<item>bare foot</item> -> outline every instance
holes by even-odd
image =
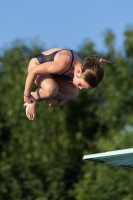
[[[36,102],[32,103],[25,103],[24,105],[26,108],[26,115],[29,120],[34,120],[36,115]]]

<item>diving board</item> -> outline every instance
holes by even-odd
[[[128,148],[130,149],[125,149],[121,150],[111,151],[102,153],[98,153],[94,154],[86,155],[83,156],[83,160],[85,160],[93,162],[100,163],[108,165],[117,166],[127,168],[133,169],[133,148]]]

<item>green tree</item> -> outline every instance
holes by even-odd
[[[132,110],[133,104],[132,100],[133,96],[133,90],[132,92],[133,84],[132,80],[133,72],[133,62],[131,62],[131,57],[132,47],[130,42],[133,37],[133,30],[126,29],[125,32],[125,41],[126,45],[124,50],[124,54],[120,52],[116,52],[113,43],[113,38],[110,32],[105,37],[105,42],[108,47],[107,56],[114,58],[114,60],[119,61],[114,65],[110,67],[105,66],[105,75],[104,79],[98,88],[96,92],[92,90],[93,95],[93,99],[97,97],[98,102],[96,103],[97,109],[93,110],[95,118],[93,118],[94,122],[98,122],[96,125],[95,132],[92,132],[94,135],[93,143],[96,144],[94,148],[90,150],[84,147],[84,154],[89,154],[97,152],[103,152],[107,151],[123,149],[128,148],[132,148],[133,134],[133,119]],[[88,162],[84,162],[82,166],[81,172],[79,177],[79,181],[75,185],[75,190],[72,190],[71,193],[75,198],[77,200],[97,200],[120,200],[118,199],[126,200],[130,200],[133,198],[133,194],[132,190],[133,184],[132,180],[133,178],[132,174],[130,170],[114,167],[105,166],[101,164],[96,164]],[[89,139],[90,137],[84,139],[86,143],[90,144]],[[94,107],[94,101],[92,101],[93,105]],[[87,136],[84,133],[83,136]],[[90,129],[91,131],[94,129]]]
[[[125,39],[123,44],[124,52],[117,52],[114,45],[115,37],[111,31],[106,32],[104,38],[105,39],[106,51],[100,55],[118,62],[113,66],[104,65],[105,72],[105,76],[102,82],[97,88],[90,91],[83,90],[76,99],[59,108],[48,107],[44,102],[39,103],[37,111],[37,117],[35,121],[29,121],[25,116],[25,112],[23,106],[23,92],[25,80],[27,73],[27,66],[30,58],[39,52],[46,49],[36,45],[30,47],[20,42],[16,42],[11,48],[5,49],[0,57],[0,92],[1,96],[0,101],[1,106],[0,119],[0,192],[0,199],[5,200],[58,200],[81,200],[85,199],[96,200],[94,199],[105,200],[116,199],[129,200],[133,198],[132,187],[132,175],[130,170],[90,163],[82,160],[83,155],[93,153],[132,147],[133,132],[132,125],[133,121],[132,112],[132,99],[133,95],[132,88],[133,65],[132,60],[132,46],[129,42],[133,36],[133,29],[126,28],[124,35]],[[79,48],[78,53],[85,58],[89,55],[96,54],[100,54],[95,50],[95,46],[90,40],[86,40]]]

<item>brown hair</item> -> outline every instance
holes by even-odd
[[[104,71],[102,66],[102,62],[104,63],[115,64],[109,60],[104,59],[97,55],[93,55],[95,56],[91,56],[84,60],[84,61],[81,67],[82,71],[81,76],[92,88],[97,87],[97,86],[103,78],[104,76]]]

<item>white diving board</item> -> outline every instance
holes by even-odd
[[[130,149],[125,149],[121,150],[111,151],[102,153],[98,153],[94,154],[86,155],[83,156],[83,160],[91,161],[93,162],[100,163],[108,165],[116,166],[121,167],[133,169],[133,148],[128,148]]]

